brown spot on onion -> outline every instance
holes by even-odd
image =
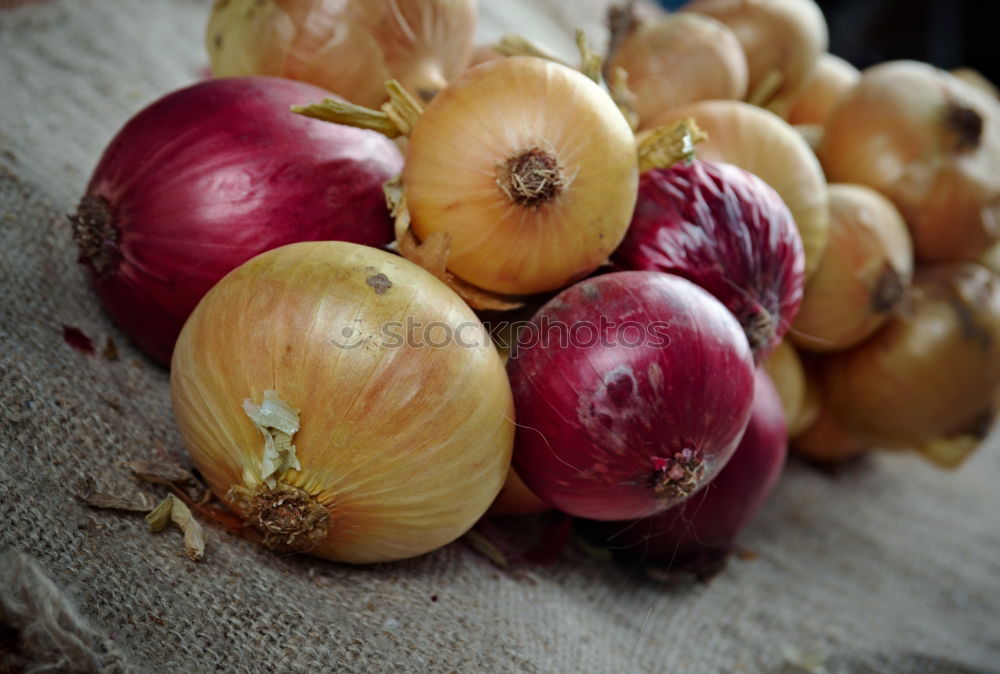
[[[374,291],[377,295],[384,295],[392,286],[392,284],[388,277],[383,273],[377,273],[367,278],[366,282]]]
[[[120,258],[118,250],[119,231],[114,222],[114,215],[108,202],[102,198],[88,195],[82,198],[75,214],[69,216],[73,229],[73,238],[80,252],[80,261],[90,265],[98,275],[114,270]]]
[[[980,143],[984,123],[982,117],[975,109],[953,102],[947,106],[945,113],[945,124],[954,137],[954,151],[962,152],[976,149]]]
[[[242,512],[248,523],[261,533],[266,547],[281,551],[307,552],[327,536],[329,528],[329,511],[305,491],[279,482],[273,489],[261,483],[253,492],[239,487],[234,487],[228,496]]]

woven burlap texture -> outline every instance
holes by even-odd
[[[269,553],[207,523],[207,555],[199,564],[185,558],[177,530],[151,535],[140,515],[88,509],[75,496],[81,478],[90,476],[103,491],[156,493],[131,479],[123,461],[185,456],[170,411],[167,373],[138,354],[103,314],[74,253],[67,220],[105,144],[130,115],[161,94],[199,78],[207,65],[200,39],[209,3],[191,0],[54,0],[0,12],[0,539],[7,624],[22,630],[35,612],[79,619],[69,638],[82,641],[79,668],[149,672],[260,671],[439,672],[785,672],[817,654],[828,672],[987,672],[1000,664],[1000,448],[995,438],[956,473],[939,472],[911,455],[884,455],[833,478],[792,461],[774,495],[740,540],[757,558],[735,561],[711,584],[661,585],[570,548],[556,567],[503,572],[459,543],[406,563],[359,568]],[[585,22],[598,37],[601,3],[540,3],[519,26],[517,2],[484,0],[482,36],[494,37],[513,27],[537,37],[568,21]],[[111,335],[122,354],[116,362],[78,352],[63,342],[62,325],[76,326],[100,345]],[[19,655],[59,669],[60,656],[24,651]],[[553,40],[570,49],[573,41],[565,32]]]

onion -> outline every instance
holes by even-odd
[[[513,466],[530,490],[552,506],[574,516],[603,520],[631,519],[650,515],[682,502],[715,476],[732,454],[748,420],[753,388],[753,365],[750,349],[738,323],[721,303],[696,285],[680,277],[656,272],[615,272],[577,283],[548,302],[522,331],[508,365],[519,420]]]
[[[813,0],[694,0],[684,6],[684,10],[712,16],[728,26],[734,32],[746,55],[749,71],[749,94],[747,100],[758,105],[766,105],[778,99],[788,99],[796,94],[807,78],[820,54],[826,51],[828,40],[827,26],[821,11]]]
[[[726,26],[709,17],[692,13],[681,12],[667,15],[660,19],[635,25],[622,39],[609,62],[609,68],[622,67],[628,74],[628,84],[635,96],[634,106],[642,128],[643,122],[666,110],[691,102],[710,99],[743,99],[747,88],[747,65],[743,50],[735,36]]]
[[[503,484],[509,465],[514,426],[511,394],[501,361],[481,323],[456,294],[424,270],[403,259],[374,248],[339,242],[310,242],[286,246],[255,257],[226,276],[202,300],[181,333],[172,359],[171,386],[174,410],[186,447],[211,489],[262,534],[264,544],[279,550],[303,551],[334,560],[356,563],[396,560],[421,554],[459,537],[485,512]]]
[[[624,237],[635,202],[639,171],[635,135],[613,101],[593,80],[571,68],[536,57],[516,56],[481,63],[455,79],[422,112],[416,102],[400,96],[378,112],[327,102],[295,109],[310,116],[410,135],[403,174],[404,202],[412,234],[423,244],[444,237],[449,243],[446,270],[468,284],[494,293],[520,295],[559,289],[595,271]]]
[[[860,79],[860,71],[844,59],[829,53],[822,53],[800,90],[788,105],[786,117],[791,124],[799,125],[806,124],[824,125],[831,111],[837,103]]]
[[[813,462],[828,467],[833,467],[860,456],[869,450],[869,444],[847,429],[841,421],[837,418],[824,398],[821,381],[818,372],[819,368],[814,364],[806,373],[806,397],[812,402],[803,407],[809,407],[808,416],[795,430],[790,429],[791,442],[790,447],[792,452]]]
[[[752,411],[748,425],[733,456],[719,474],[702,490],[683,503],[657,515],[636,521],[607,523],[598,526],[605,534],[605,541],[620,557],[673,566],[712,564],[719,556],[728,553],[736,536],[759,509],[778,481],[785,460],[787,443],[785,422],[779,397],[766,372],[759,368],[756,375]]]
[[[842,350],[863,341],[889,320],[901,308],[913,271],[912,245],[903,219],[890,201],[872,189],[857,185],[829,185],[831,216],[829,243],[818,268],[806,287],[805,295],[791,332],[792,340],[800,347],[816,351]]]
[[[974,263],[957,263],[917,270],[913,285],[913,305],[911,313],[892,319],[884,329],[855,349],[831,355],[825,366],[825,388],[832,411],[850,431],[865,439],[886,446],[915,446],[942,436],[963,432],[990,411],[993,396],[1000,385],[1000,278]]]
[[[612,258],[620,268],[669,272],[687,278],[713,294],[736,316],[746,333],[753,352],[763,358],[776,347],[795,315],[802,297],[804,262],[801,240],[791,215],[777,193],[758,177],[731,164],[696,161],[643,173],[640,183],[638,200],[626,238]]]
[[[464,69],[472,55],[476,18],[475,0],[337,0],[216,0],[206,31],[206,42],[214,76],[273,75],[314,83],[360,105],[374,106],[385,100],[384,80],[395,78],[414,95],[428,101],[452,78]]]
[[[511,469],[504,484],[494,502],[487,511],[487,515],[522,515],[539,513],[551,510],[550,506],[531,491],[515,471]]]
[[[650,121],[653,126],[664,126],[688,116],[695,118],[698,124],[708,135],[708,139],[698,144],[697,155],[700,159],[733,164],[760,177],[778,193],[793,215],[801,237],[805,255],[805,271],[807,279],[817,267],[827,241],[829,221],[829,207],[826,190],[826,181],[815,155],[805,140],[789,125],[776,115],[751,105],[735,101],[703,101],[667,112]]]
[[[339,239],[381,247],[392,240],[392,225],[382,191],[382,183],[401,169],[402,158],[392,143],[376,134],[346,127],[320,124],[288,113],[291,103],[325,93],[312,85],[273,78],[239,78],[204,82],[170,93],[135,115],[110,143],[94,172],[75,216],[71,218],[81,261],[91,270],[94,286],[107,312],[142,350],[166,364],[181,326],[202,296],[229,271],[260,252],[292,242],[322,239]]]
[[[861,79],[830,115],[818,153],[830,181],[868,185],[889,197],[899,209],[910,228],[917,258],[926,261],[943,261],[976,257],[1000,237],[1000,103],[975,87],[929,65],[910,61],[895,61],[865,69]]]
[[[787,340],[783,340],[767,358],[762,363],[778,393],[782,406],[784,417],[787,423],[789,435],[797,431],[800,417],[804,413],[806,390],[806,375],[801,361],[798,354]]]

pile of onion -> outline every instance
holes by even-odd
[[[521,332],[508,366],[518,419],[513,466],[530,490],[552,506],[571,515],[599,520],[631,519],[647,516],[681,503],[712,479],[730,458],[748,421],[753,394],[754,367],[751,351],[740,325],[719,301],[687,279],[659,272],[626,271],[607,274],[575,284],[547,303]]]
[[[590,78],[569,67],[535,57],[518,56],[488,61],[468,70],[450,83],[423,111],[416,101],[398,95],[379,112],[328,101],[295,109],[310,116],[409,136],[402,182],[404,190],[399,209],[407,218],[401,225],[401,252],[410,258],[412,244],[443,246],[447,250],[446,271],[470,287],[501,295],[524,295],[559,289],[591,273],[604,262],[625,235],[634,205],[639,173],[636,142],[632,130],[610,96]]]
[[[608,68],[622,67],[627,73],[629,87],[635,95],[634,109],[638,116],[640,126],[663,111],[691,102],[713,99],[743,99],[747,89],[747,65],[743,50],[735,35],[723,24],[709,17],[694,13],[680,12],[650,21],[629,25],[610,59]]]
[[[804,298],[790,334],[797,346],[815,351],[834,351],[844,349],[859,343],[874,333],[901,309],[904,304],[913,269],[913,252],[907,228],[900,214],[890,201],[872,189],[857,185],[831,184],[828,189],[831,211],[830,238],[819,267],[806,286]]]
[[[680,119],[693,116],[700,128],[707,132],[709,138],[697,144],[697,156],[703,160],[733,164],[760,177],[775,190],[790,210],[800,234],[805,256],[805,273],[807,279],[817,267],[827,241],[829,221],[829,208],[825,177],[815,155],[805,140],[788,124],[775,114],[746,103],[725,100],[721,101],[703,101],[665,112],[649,122],[654,126],[668,126]]]
[[[749,72],[749,91],[747,100],[756,105],[782,107],[797,93],[812,70],[817,58],[827,49],[828,37],[826,22],[820,9],[813,0],[694,0],[685,5],[684,10],[709,15],[727,25],[737,37],[746,55]]]
[[[419,555],[455,539],[473,525],[492,502],[507,475],[514,432],[511,392],[501,361],[482,324],[456,294],[423,269],[395,255],[369,247],[339,242],[311,242],[285,246],[254,258],[227,275],[202,300],[181,333],[172,359],[171,388],[174,410],[186,447],[214,493],[240,514],[269,547],[354,563],[388,561]]]
[[[135,115],[111,141],[95,170],[71,224],[82,262],[89,267],[98,296],[108,313],[142,350],[161,363],[167,363],[180,328],[203,295],[229,271],[259,253],[291,242],[334,239],[381,247],[393,239],[392,222],[384,201],[382,183],[402,169],[402,157],[394,144],[378,134],[344,126],[319,123],[288,113],[292,103],[327,94],[313,85],[275,78],[257,77],[207,81],[170,93]]]
[[[994,396],[1000,384],[1000,278],[973,262],[919,268],[914,277],[911,310],[895,318],[875,336],[851,350],[830,355],[825,364],[824,393],[832,411],[850,432],[879,446],[917,447],[945,436],[981,432],[992,411]]]
[[[801,240],[790,212],[776,192],[760,178],[731,164],[697,161],[643,173],[636,208],[625,239],[612,258],[620,268],[669,272],[687,278],[713,294],[733,313],[745,331],[751,347],[757,357],[766,357],[776,346],[794,318],[802,298],[804,263]]]
[[[819,149],[820,158],[830,181],[868,185],[890,198],[899,209],[910,228],[917,258],[924,261],[944,261],[976,257],[1000,238],[1000,102],[983,91],[931,65],[909,61],[881,63],[864,71],[860,80],[830,113]]]
[[[787,453],[786,427],[780,400],[774,386],[765,371],[758,369],[755,380],[753,403],[747,427],[732,457],[719,474],[701,490],[682,504],[654,516],[635,521],[608,522],[597,525],[607,545],[621,558],[650,564],[694,568],[716,565],[718,557],[727,555],[737,535],[760,508],[778,481]]]
[[[414,95],[429,101],[446,83],[464,69],[472,56],[476,17],[475,0],[341,0],[335,3],[322,0],[216,0],[206,31],[206,43],[214,76],[274,75],[313,83],[360,105],[375,106],[385,99],[384,80],[395,78]]]

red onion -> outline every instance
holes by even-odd
[[[381,184],[401,170],[402,156],[391,140],[373,132],[311,120],[288,111],[291,105],[331,95],[318,87],[288,80],[261,77],[210,80],[173,92],[141,111],[126,124],[106,149],[72,221],[81,261],[90,268],[96,291],[108,313],[142,350],[158,361],[168,363],[179,330],[202,296],[225,274],[257,254],[288,243],[311,240],[342,240],[380,247],[394,238]]]
[[[683,504],[652,517],[637,521],[600,523],[598,527],[606,543],[620,556],[626,559],[680,566],[695,564],[713,565],[718,556],[726,554],[737,534],[758,510],[777,482],[787,454],[786,424],[779,396],[770,378],[760,367],[756,375],[752,411],[749,423],[734,455],[714,480]]]
[[[746,332],[755,355],[761,360],[777,346],[795,316],[802,298],[805,264],[802,242],[792,216],[779,195],[759,177],[729,163],[697,161],[649,171],[641,177],[638,200],[628,233],[613,258],[619,268],[664,271],[683,276],[715,295],[735,315]]]
[[[544,501],[571,515],[601,520],[629,519],[647,516],[683,501],[715,476],[732,454],[748,420],[753,391],[753,360],[747,341],[735,318],[714,298],[686,279],[657,272],[615,272],[580,282],[550,300],[519,333],[508,368],[514,394],[518,427],[513,466],[528,487]]]

